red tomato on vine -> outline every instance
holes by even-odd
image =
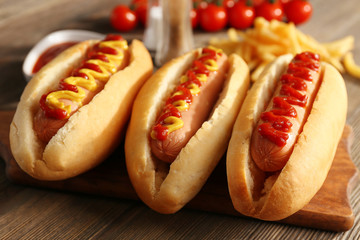
[[[286,15],[289,22],[293,22],[295,24],[300,24],[305,22],[310,19],[313,9],[312,10],[312,6],[309,1],[303,0],[294,0],[287,3],[285,10]]]
[[[256,16],[260,17],[264,17],[266,20],[270,21],[274,19],[277,20],[282,21],[284,15],[282,5],[279,1],[275,0],[266,0],[260,5],[256,8]]]
[[[143,26],[146,26],[147,18],[147,3],[145,2],[146,3],[142,2],[144,3],[139,3],[136,5],[135,6],[134,10],[139,22],[141,22]]]
[[[133,30],[136,27],[137,23],[137,17],[134,11],[130,10],[129,6],[123,5],[118,5],[112,10],[110,18],[111,24],[116,30],[125,32]]]
[[[232,27],[239,29],[245,29],[249,27],[253,24],[255,17],[255,11],[253,6],[251,6],[251,3],[247,1],[248,2],[242,1],[237,1],[234,6],[228,9],[228,13],[229,25]]]
[[[236,2],[235,0],[223,0],[222,2],[222,6],[226,9],[224,10],[228,10],[234,6]]]
[[[223,6],[218,6],[212,3],[209,3],[208,5],[199,12],[199,23],[202,29],[206,31],[212,32],[221,30],[222,29],[226,26],[227,22],[227,14]]]
[[[264,1],[265,0],[252,0],[252,4],[255,8],[261,5]]]

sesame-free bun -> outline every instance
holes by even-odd
[[[265,69],[260,78],[254,83],[245,100],[234,126],[227,154],[227,176],[230,195],[235,209],[242,214],[248,216],[264,220],[279,220],[287,217],[304,207],[318,191],[324,182],[330,168],[345,125],[347,110],[347,94],[343,78],[335,68],[328,64],[322,62],[321,84],[309,115],[292,153],[285,167],[279,172],[269,177],[257,167],[250,154],[250,144],[252,133],[260,116],[270,99],[280,75],[284,72],[288,64],[292,59],[293,55],[285,55],[280,57]]]
[[[27,85],[22,95],[10,127],[10,143],[12,153],[20,168],[33,177],[40,180],[61,180],[78,175],[94,167],[104,160],[118,144],[125,126],[129,118],[134,98],[143,84],[151,76],[153,67],[151,58],[143,43],[134,39],[129,47],[130,61],[127,67],[111,76],[103,90],[96,95],[89,103],[83,106],[69,118],[67,122],[51,139],[47,144],[42,143],[37,137],[33,129],[34,116],[38,110],[40,97],[58,84],[59,80],[66,77],[68,73],[84,59],[87,51],[99,41],[90,40],[78,44],[66,50],[39,71]]]
[[[169,95],[182,74],[188,69],[201,50],[196,50],[170,61],[158,70],[144,85],[135,101],[132,114],[125,141],[125,152],[127,168],[131,182],[136,192],[142,201],[155,211],[166,214],[173,213],[179,210],[193,198],[200,190],[225,152],[227,147],[233,125],[249,87],[249,71],[245,62],[238,55],[230,55],[229,60],[229,70],[221,93],[214,107],[210,116],[180,152],[171,164],[163,162],[155,158],[151,153],[149,136],[154,122],[164,103],[164,99]]]

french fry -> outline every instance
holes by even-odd
[[[250,71],[253,72],[253,70],[255,70],[260,63],[260,59],[254,59],[252,60],[247,63]]]
[[[251,79],[255,81],[266,65],[277,57],[281,55],[289,53],[296,54],[305,51],[311,51],[319,53],[323,61],[330,63],[341,72],[352,71],[354,76],[358,76],[357,67],[351,60],[352,56],[348,56],[346,61],[342,62],[343,57],[354,48],[354,37],[350,36],[328,43],[320,43],[314,38],[299,31],[293,23],[287,23],[275,20],[268,21],[261,17],[254,20],[254,27],[243,31],[236,30],[232,28],[227,31],[228,39],[224,40],[214,39],[210,40],[210,44],[223,49],[226,54],[236,53],[241,56],[247,63],[251,71]]]
[[[353,55],[351,52],[349,52],[345,54],[344,59],[344,64],[345,68],[349,74],[357,78],[360,78],[360,66],[356,64],[354,60]]]
[[[236,30],[232,28],[230,28],[227,33],[230,40],[231,41],[238,41],[238,38]]]
[[[269,62],[263,62],[261,63],[260,63],[257,67],[251,74],[250,78],[252,82],[255,82],[259,77]]]
[[[290,45],[292,46],[291,49],[290,53],[295,54],[302,52],[302,49],[300,44],[298,40],[296,34],[296,30],[297,32],[295,25],[292,23],[290,23],[289,26],[289,39],[291,43]]]
[[[347,53],[352,50],[353,50],[355,40],[353,36],[347,36],[339,40],[332,42],[323,44],[324,46],[331,55],[331,56],[341,58]]]
[[[210,40],[209,44],[215,47],[220,48],[228,55],[234,52],[234,50],[239,48],[243,43],[235,41],[221,40],[214,38]]]

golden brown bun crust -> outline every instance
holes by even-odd
[[[139,197],[152,209],[161,213],[174,213],[180,209],[198,193],[226,150],[232,127],[238,112],[249,87],[249,71],[247,66],[241,58],[235,55],[230,56],[229,60],[230,64],[229,73],[222,92],[212,114],[181,151],[175,160],[170,166],[166,163],[154,158],[151,153],[149,142],[150,129],[166,98],[170,93],[182,73],[189,68],[195,57],[196,50],[169,62],[156,72],[143,87],[135,101],[133,110],[125,141],[125,151],[127,168],[132,183]]]
[[[141,86],[151,76],[153,67],[151,57],[142,42],[134,40],[129,47],[130,57],[130,64],[124,69],[114,74],[107,83],[104,89],[94,97],[90,103],[80,108],[45,146],[38,140],[33,130],[33,124],[34,114],[39,110],[39,100],[42,94],[57,86],[59,79],[65,77],[69,70],[80,63],[89,47],[93,46],[98,41],[87,41],[79,44],[65,51],[43,68],[39,72],[27,85],[22,95],[10,127],[10,142],[13,155],[20,167],[32,177],[42,180],[59,180],[69,178],[82,173],[92,168],[104,160],[119,143],[121,133],[130,115],[133,101]]]
[[[347,94],[343,78],[331,65],[323,64],[322,69],[323,76],[320,88],[314,102],[313,107],[296,144],[290,158],[285,166],[279,174],[265,180],[265,174],[257,168],[250,155],[250,141],[252,133],[261,112],[264,108],[264,104],[269,101],[276,80],[291,60],[291,54],[279,58],[270,66],[266,70],[253,86],[246,98],[235,123],[227,154],[227,175],[230,195],[235,209],[245,215],[265,220],[279,220],[287,217],[304,207],[312,198],[321,187],[329,171],[345,124],[347,111]]]

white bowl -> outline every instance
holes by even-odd
[[[49,34],[37,43],[30,51],[27,55],[23,63],[23,73],[27,82],[30,80],[34,74],[33,73],[33,68],[36,62],[42,53],[50,47],[54,45],[66,42],[73,41],[78,41],[78,42],[91,39],[103,39],[105,35],[98,33],[85,30],[61,30]]]

